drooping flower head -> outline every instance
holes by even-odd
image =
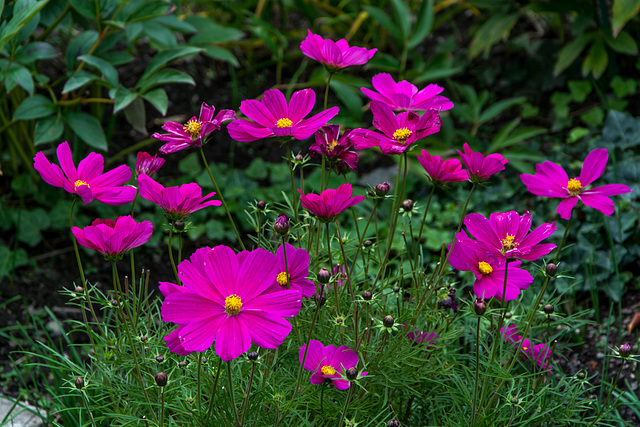
[[[131,178],[131,171],[128,166],[122,165],[104,174],[104,159],[102,155],[93,152],[80,162],[76,170],[68,143],[64,142],[57,147],[57,156],[61,167],[51,163],[42,152],[38,152],[34,158],[34,167],[40,174],[45,182],[53,186],[59,187],[82,198],[85,205],[95,199],[103,203],[111,205],[120,205],[132,202],[135,197],[136,191],[134,187],[123,185]]]
[[[449,159],[443,161],[441,157],[432,155],[426,150],[422,150],[420,155],[417,155],[417,159],[425,170],[429,179],[434,185],[441,186],[448,182],[463,182],[468,180],[469,178],[467,171],[462,169],[461,161],[457,159]]]
[[[457,150],[462,160],[462,163],[467,167],[470,178],[470,181],[480,183],[486,181],[489,177],[498,172],[504,170],[508,160],[498,153],[491,154],[486,157],[479,152],[474,152],[466,142],[463,146],[464,153]]]
[[[143,245],[150,239],[152,235],[153,227],[150,221],[143,221],[138,223],[130,216],[120,216],[114,220],[106,219],[97,219],[93,221],[91,225],[83,228],[76,227],[72,227],[72,232],[80,245],[97,251],[104,255],[107,260],[114,261],[121,259],[127,250]]]
[[[220,206],[222,201],[216,200],[209,200],[217,193],[213,192],[203,196],[201,187],[195,183],[190,183],[172,187],[164,187],[145,174],[141,174],[138,178],[139,192],[142,197],[153,202],[163,208],[170,221],[176,221],[181,220],[191,213],[208,206]]]
[[[339,112],[338,107],[332,107],[307,119],[303,119],[312,111],[316,99],[315,92],[311,89],[306,89],[294,92],[288,104],[283,93],[276,89],[270,89],[265,92],[261,101],[253,100],[246,100],[242,101],[240,109],[244,115],[253,121],[239,119],[232,122],[228,126],[229,135],[236,141],[248,142],[270,137],[285,137],[290,136],[299,140],[307,139],[316,131]]]
[[[167,134],[154,133],[151,137],[152,138],[168,142],[159,149],[160,153],[165,154],[176,152],[189,147],[201,147],[207,136],[212,132],[220,129],[220,125],[236,118],[235,112],[231,110],[221,110],[214,118],[215,106],[210,106],[203,102],[201,106],[200,114],[197,119],[194,115],[187,123],[183,124],[172,122],[167,122],[161,128],[169,133]]]
[[[598,210],[606,215],[611,215],[615,208],[613,201],[608,196],[619,195],[633,191],[627,186],[622,184],[610,184],[586,189],[589,185],[603,174],[608,158],[608,153],[606,149],[595,149],[586,156],[580,175],[576,178],[569,179],[567,174],[561,166],[549,161],[536,165],[536,171],[535,175],[521,174],[522,181],[530,192],[539,196],[546,197],[563,198],[558,207],[557,212],[561,218],[568,220],[571,216],[571,212],[579,200],[586,205]]]
[[[356,196],[352,197],[352,186],[346,183],[341,185],[336,189],[328,189],[324,191],[319,195],[311,193],[305,195],[302,191],[298,189],[299,193],[301,194],[300,201],[303,207],[310,211],[319,218],[322,222],[333,222],[338,215],[343,211],[363,201],[365,196]]]
[[[539,242],[551,236],[556,230],[556,223],[544,223],[530,232],[532,221],[532,216],[528,211],[521,216],[515,211],[505,213],[492,213],[488,221],[482,214],[473,213],[466,216],[464,222],[470,234],[477,238],[495,257],[507,259],[514,258],[531,261],[536,260],[552,251],[557,245]]]
[[[152,177],[157,173],[161,166],[165,163],[165,159],[161,158],[156,155],[151,156],[151,155],[145,152],[137,152],[136,173],[136,177],[143,173],[151,177]]]
[[[314,295],[316,291],[316,287],[312,280],[306,279],[309,275],[309,268],[310,254],[303,248],[297,249],[288,243],[278,248],[276,254],[276,260],[278,272],[273,284],[276,290],[283,289],[294,289],[300,291],[303,297],[310,297]],[[286,249],[286,266],[285,263],[285,247]]]
[[[329,124],[316,131],[315,136],[316,141],[309,149],[312,157],[324,156],[332,162],[337,173],[339,175],[349,170],[357,171],[358,154],[354,151],[349,151],[352,146],[349,135],[351,131],[346,131],[340,138],[340,126],[336,124]]]
[[[373,100],[370,107],[374,117],[373,122],[374,127],[382,133],[364,129],[356,129],[352,131],[350,136],[354,146],[357,150],[378,146],[384,154],[401,154],[415,142],[427,136],[438,132],[442,124],[437,110],[430,110],[421,116],[411,112],[402,112],[396,116],[388,105]]]
[[[310,379],[310,383],[318,385],[329,379],[338,390],[344,390],[350,388],[350,383],[347,379],[342,379],[344,371],[352,367],[356,367],[359,361],[357,353],[348,347],[342,346],[336,347],[332,345],[325,346],[319,341],[311,339],[305,361],[304,356],[306,345],[301,346],[299,353],[299,363],[303,365],[304,369],[313,372]],[[359,375],[365,376],[368,372],[364,372]]]
[[[308,30],[307,38],[301,42],[300,48],[304,55],[322,63],[330,72],[334,72],[352,65],[361,65],[367,63],[377,51],[377,49],[368,50],[365,48],[354,46],[350,47],[347,41],[341,38],[338,42],[328,39],[324,39]]]
[[[186,351],[205,351],[215,344],[215,352],[225,361],[233,360],[249,349],[252,343],[263,348],[277,348],[291,331],[291,324],[283,318],[296,316],[301,306],[301,296],[298,290],[281,290],[272,293],[271,286],[277,274],[275,255],[261,248],[248,252],[234,253],[232,249],[225,246],[199,249],[177,267],[182,286],[160,282],[169,288],[161,309],[163,321],[179,324],[179,330],[166,337],[168,344],[175,349],[176,341]]]
[[[521,351],[523,355],[523,360],[528,358],[532,360],[545,371],[551,372],[550,366],[545,361],[551,357],[551,350],[548,345],[543,343],[535,345],[533,345],[529,339],[525,339],[517,333],[516,325],[512,324],[507,327],[502,327],[500,331],[501,333],[507,341],[513,343],[515,347]]]
[[[378,92],[365,88],[361,88],[362,92],[373,101],[381,102],[385,104],[395,111],[423,111],[431,109],[442,111],[452,109],[454,105],[447,97],[437,95],[445,89],[435,84],[431,84],[419,91],[416,86],[405,80],[396,83],[392,77],[386,73],[382,73],[374,76],[372,80],[373,86]]]

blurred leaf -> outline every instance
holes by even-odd
[[[612,24],[614,36],[618,34],[629,20],[638,14],[640,10],[640,0],[614,0],[612,10]]]
[[[391,7],[395,22],[396,22],[400,29],[400,33],[403,41],[408,41],[409,35],[411,25],[410,21],[411,15],[410,11],[406,3],[402,0],[391,0]]]
[[[587,34],[582,34],[574,40],[563,47],[560,51],[554,67],[554,75],[558,76],[561,73],[573,63],[592,39],[594,35],[592,32]]]
[[[193,33],[197,31],[197,30],[194,26],[190,24],[185,20],[181,20],[176,17],[174,13],[170,15],[166,15],[155,18],[155,21],[168,28],[172,30],[177,31],[183,33]]]
[[[12,91],[17,86],[22,87],[29,95],[33,95],[34,91],[34,83],[31,74],[28,69],[17,63],[13,62],[9,66],[9,67],[5,72],[4,79],[5,86],[7,93]]]
[[[65,51],[65,59],[68,69],[74,69],[77,61],[77,57],[88,52],[97,40],[98,38],[98,33],[92,30],[88,30],[81,33],[75,38],[70,41]]]
[[[50,220],[48,214],[44,209],[39,208],[31,211],[27,210],[17,210],[19,217],[15,218],[14,222],[16,226],[18,240],[25,243],[30,246],[34,246],[42,240],[42,235],[40,230],[48,228],[50,225]]]
[[[617,37],[613,38],[607,34],[607,38],[606,36],[605,39],[607,43],[614,51],[625,54],[632,55],[638,55],[638,49],[636,41],[625,31],[619,33]]]
[[[124,111],[126,119],[132,126],[135,130],[145,135],[149,134],[146,128],[146,111],[144,106],[144,102],[140,98],[136,98],[133,102],[126,107]]]
[[[30,7],[21,10],[13,16],[0,32],[0,52],[6,43],[10,40],[32,19],[36,16],[43,7],[47,4],[49,0],[43,0],[37,2]]]
[[[236,67],[238,67],[239,63],[237,59],[232,52],[227,49],[217,46],[205,46],[205,54],[211,58],[216,59],[227,62],[231,64]]]
[[[79,88],[92,81],[96,80],[97,76],[84,70],[80,70],[75,72],[67,81],[64,86],[62,92],[64,94]]]
[[[122,86],[118,86],[115,92],[114,103],[114,114],[121,110],[125,108],[133,102],[136,98],[137,94],[131,92],[127,89]]]
[[[568,82],[568,86],[574,101],[580,103],[584,102],[588,94],[591,93],[592,89],[591,83],[587,80],[571,80]]]
[[[140,79],[136,85],[143,94],[153,87],[166,84],[179,83],[190,84],[195,86],[195,82],[192,77],[185,73],[174,69],[163,69],[144,79]]]
[[[402,32],[398,30],[398,26],[392,21],[387,13],[380,9],[376,7],[372,6],[364,6],[364,9],[369,13],[372,18],[391,34],[392,37],[399,41],[403,40]]]
[[[56,112],[56,108],[51,100],[41,95],[37,94],[31,97],[25,98],[15,111],[13,116],[13,120],[30,120],[50,116]]]
[[[112,87],[116,87],[118,84],[118,73],[114,66],[105,60],[101,58],[95,56],[87,55],[82,55],[77,58],[83,61],[95,68],[104,76],[106,82]]]
[[[617,147],[623,150],[632,147],[640,145],[640,119],[637,119],[626,113],[612,110],[608,114],[605,122],[600,143],[605,148],[615,149]]]
[[[251,162],[248,168],[244,171],[249,178],[260,180],[264,179],[268,177],[268,168],[266,162],[260,157],[255,157]]]
[[[167,111],[168,105],[168,98],[166,93],[164,89],[159,88],[150,91],[142,95],[144,99],[151,103],[164,117]]]
[[[212,19],[198,16],[191,16],[185,19],[186,21],[198,29],[197,33],[187,41],[191,45],[203,45],[221,43],[242,39],[244,32],[235,28],[221,26]]]
[[[151,75],[162,68],[166,67],[170,63],[183,57],[195,54],[203,50],[201,48],[188,46],[183,46],[177,48],[167,49],[156,54],[150,62],[141,78],[141,80]]]
[[[28,264],[29,257],[26,251],[22,248],[18,248],[12,252],[7,246],[3,245],[0,248],[0,280],[4,277],[10,277],[14,269]]]
[[[490,120],[494,118],[501,113],[513,106],[521,104],[526,101],[526,97],[515,97],[511,98],[497,102],[486,109],[482,112],[479,118],[479,122],[483,123]]]
[[[330,85],[335,94],[341,102],[349,111],[351,115],[359,119],[362,115],[362,111],[363,103],[360,91],[359,89],[344,83],[334,78],[331,82]]]
[[[72,130],[79,138],[90,146],[97,149],[105,151],[108,149],[106,138],[101,125],[98,119],[86,113],[82,112],[67,111],[62,114],[64,118]]]
[[[602,108],[596,106],[588,111],[580,115],[580,119],[589,126],[601,126],[603,122],[604,116],[604,112]]]
[[[96,4],[94,1],[82,0],[68,0],[71,6],[76,12],[82,16],[91,20],[95,20],[97,16],[95,5]]]
[[[508,37],[511,30],[519,18],[519,14],[509,14],[507,15],[500,13],[492,16],[478,29],[473,38],[469,47],[468,56],[473,58],[484,52],[488,52],[491,47],[501,39]]]
[[[631,78],[626,79],[618,75],[614,77],[611,81],[610,85],[618,97],[623,98],[629,95],[635,94],[637,88],[637,84],[635,80]]]
[[[433,0],[427,0],[422,2],[421,8],[418,14],[418,18],[409,41],[408,48],[412,49],[420,44],[430,33],[433,25]]]
[[[566,141],[568,143],[574,143],[578,141],[584,137],[589,134],[589,129],[582,127],[576,127],[572,129],[571,129],[569,133],[569,135]]]
[[[158,50],[162,51],[167,48],[173,48],[177,45],[176,38],[173,31],[157,22],[153,19],[154,20],[147,20],[143,22],[144,34],[150,38],[152,42],[154,41],[161,46]]]
[[[43,42],[32,42],[18,49],[14,57],[15,61],[28,65],[38,60],[49,59],[57,57],[60,53],[50,44]]]
[[[57,115],[52,117],[48,117],[37,121],[35,126],[34,135],[34,145],[37,145],[57,140],[62,134],[64,130],[64,123]]]
[[[606,69],[608,62],[608,55],[602,40],[596,40],[593,44],[588,54],[583,63],[582,70],[582,75],[586,77],[591,72],[596,80],[600,78]]]

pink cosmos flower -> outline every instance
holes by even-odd
[[[297,289],[302,295],[302,297],[310,297],[314,295],[316,291],[316,286],[312,281],[307,279],[309,275],[309,267],[310,255],[304,248],[297,249],[287,242],[283,248],[282,244],[277,250],[276,255],[276,260],[278,273],[274,282],[275,290],[284,289]],[[285,266],[284,248],[286,246],[286,264]]]
[[[414,343],[414,344],[419,345],[426,343],[431,343],[440,336],[434,332],[423,332],[417,328],[416,329],[412,332],[407,333],[406,337]],[[406,332],[407,325],[403,323],[403,328]],[[427,349],[431,348],[427,344]]]
[[[443,161],[440,156],[433,156],[428,153],[427,150],[422,150],[421,155],[417,155],[417,159],[425,170],[431,182],[435,185],[441,186],[445,183],[450,182],[460,182],[467,181],[469,178],[467,171],[462,169],[461,161],[457,159],[450,159]]]
[[[66,141],[58,146],[57,153],[61,168],[49,162],[43,152],[38,152],[34,158],[34,167],[48,184],[65,189],[68,193],[80,195],[85,205],[95,199],[103,203],[111,205],[120,205],[132,202],[135,197],[136,188],[122,185],[131,178],[131,171],[128,166],[122,165],[104,174],[104,159],[102,155],[93,152],[80,162],[77,171],[73,161],[70,148]]]
[[[220,206],[222,201],[216,200],[208,200],[216,194],[215,191],[202,197],[202,189],[197,183],[190,183],[172,187],[164,187],[145,174],[141,174],[138,178],[139,192],[142,197],[153,202],[163,208],[171,221],[175,221],[180,220],[191,213],[208,206]]]
[[[377,49],[368,50],[365,48],[354,46],[350,47],[347,41],[342,39],[337,42],[329,39],[324,39],[308,30],[308,35],[306,39],[301,42],[300,48],[304,55],[322,63],[329,71],[334,72],[343,68],[354,65],[361,65],[367,63],[377,51]]]
[[[504,158],[501,154],[496,153],[485,156],[478,152],[473,152],[466,142],[463,147],[464,151],[464,154],[458,150],[457,150],[462,160],[463,164],[467,167],[471,182],[481,182],[485,181],[494,174],[505,169],[505,165],[508,163],[508,159]]]
[[[309,149],[312,157],[326,156],[333,163],[337,173],[339,175],[349,170],[357,171],[358,154],[354,151],[348,151],[352,146],[349,135],[351,131],[345,131],[341,138],[340,135],[340,126],[336,124],[329,124],[316,131],[315,136],[316,141]]]
[[[466,216],[464,222],[470,234],[477,238],[495,257],[507,259],[512,258],[533,261],[551,252],[556,246],[555,244],[541,244],[540,242],[553,234],[556,229],[556,223],[544,223],[529,233],[532,222],[532,216],[528,211],[521,216],[515,211],[505,213],[492,213],[488,221],[482,214],[473,213]]]
[[[136,177],[143,173],[151,177],[152,177],[157,173],[161,166],[165,163],[165,159],[161,158],[156,155],[151,156],[151,155],[145,152],[137,152],[136,173]]]
[[[252,343],[263,348],[277,348],[291,331],[291,324],[283,318],[296,316],[301,306],[301,296],[298,290],[281,290],[272,293],[270,289],[277,274],[275,255],[261,248],[237,254],[229,247],[218,246],[212,249],[207,247],[198,250],[178,266],[178,273],[183,286],[160,282],[167,291],[161,310],[163,321],[177,323],[180,327],[165,338],[171,349],[176,349],[176,334],[180,346],[186,351],[205,351],[215,344],[215,351],[225,362],[234,359],[250,349]]]
[[[378,92],[365,88],[361,88],[361,91],[372,100],[384,103],[392,109],[396,111],[422,111],[433,109],[440,111],[449,110],[455,105],[445,97],[437,95],[445,89],[435,84],[431,84],[419,91],[416,86],[405,80],[396,83],[392,77],[386,73],[382,73],[374,76],[372,80],[373,86]]]
[[[478,298],[487,299],[494,296],[501,301],[508,301],[517,299],[521,291],[527,289],[534,279],[529,272],[520,268],[521,262],[508,262],[508,268],[506,294],[503,295],[506,262],[502,259],[492,256],[487,248],[481,251],[482,243],[469,239],[465,232],[461,232],[456,235],[455,245],[450,246],[451,253],[449,257],[449,262],[453,268],[463,271],[473,271],[476,279],[473,286],[474,293]]]
[[[299,193],[301,194],[300,201],[303,207],[310,211],[319,218],[322,222],[333,222],[338,215],[343,211],[363,201],[365,196],[356,196],[352,197],[352,186],[346,183],[341,185],[336,189],[328,189],[324,191],[319,195],[311,193],[305,195],[302,191],[298,189]]]
[[[562,167],[549,161],[536,165],[536,171],[535,175],[522,174],[521,179],[531,193],[544,197],[550,197],[563,198],[556,211],[563,219],[568,220],[571,216],[571,212],[579,200],[586,205],[598,210],[606,215],[611,215],[615,208],[613,201],[607,197],[627,193],[632,191],[628,186],[620,184],[612,184],[586,189],[591,183],[601,176],[605,169],[608,158],[608,153],[606,149],[595,149],[586,156],[580,175],[576,178],[569,179],[567,174]]]
[[[310,379],[310,383],[318,385],[329,379],[338,390],[344,390],[350,388],[350,383],[347,379],[342,379],[346,370],[352,367],[356,367],[359,361],[357,353],[348,347],[342,346],[337,348],[332,345],[324,346],[320,341],[314,340],[310,340],[306,360],[304,360],[304,369],[313,372]],[[299,363],[302,365],[306,346],[305,344],[300,348],[299,355]],[[363,372],[359,375],[365,376],[368,372]]]
[[[512,324],[507,327],[502,327],[501,332],[507,341],[513,343],[515,347],[519,349],[523,354],[524,359],[528,358],[532,360],[545,371],[552,372],[549,364],[545,362],[551,355],[551,349],[546,344],[540,343],[542,344],[533,345],[529,339],[523,339],[523,337],[517,334],[517,330],[516,325]]]
[[[363,129],[356,129],[351,132],[351,139],[356,150],[379,146],[383,154],[401,154],[413,143],[429,135],[436,133],[440,130],[441,121],[437,110],[429,110],[422,117],[412,112],[402,112],[396,116],[388,105],[372,100],[371,109],[374,117],[373,124],[381,133]]]
[[[153,133],[152,138],[168,142],[159,149],[160,153],[165,154],[176,152],[192,146],[195,147],[201,147],[205,138],[212,132],[220,129],[220,125],[236,118],[235,112],[231,110],[221,110],[214,118],[215,106],[210,106],[203,102],[201,108],[199,118],[193,116],[185,125],[174,122],[167,122],[162,127],[168,134]]]
[[[182,356],[190,355],[192,351],[185,350],[181,343],[180,336],[185,326],[179,326],[164,338],[167,345],[167,347],[170,351]],[[159,287],[159,289],[163,295],[163,296],[167,297],[170,293],[175,292],[180,292],[183,287],[176,285],[172,283],[163,282]]]
[[[304,120],[314,107],[316,96],[312,88],[294,92],[288,104],[283,93],[276,89],[266,90],[261,101],[253,100],[243,100],[239,109],[252,121],[238,119],[228,125],[229,134],[235,140],[243,142],[249,142],[273,136],[282,137],[291,136],[299,140],[307,139],[316,131],[339,112],[338,107],[333,107]]]
[[[80,245],[97,251],[103,254],[107,260],[113,261],[121,259],[127,250],[143,245],[150,239],[152,235],[153,227],[150,221],[143,221],[138,223],[130,216],[120,216],[114,220],[106,219],[97,219],[93,221],[91,225],[83,228],[76,227],[72,227],[72,232]]]

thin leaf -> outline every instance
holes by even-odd
[[[82,55],[77,58],[83,61],[92,66],[102,73],[106,82],[112,87],[116,87],[118,84],[118,75],[117,71],[114,66],[107,61],[101,58],[95,56],[89,55]]]
[[[157,53],[150,62],[141,79],[143,79],[151,75],[160,69],[167,66],[173,61],[177,60],[186,56],[192,55],[202,51],[202,48],[189,46],[184,46],[176,48],[168,49]]]
[[[122,86],[118,86],[115,93],[114,102],[114,114],[121,110],[125,108],[133,102],[136,98],[137,94],[131,92],[127,89]]]
[[[563,47],[560,51],[554,67],[554,75],[557,76],[567,68],[574,62],[594,36],[594,32],[581,35],[574,40]]]
[[[474,35],[468,53],[469,57],[473,58],[484,52],[488,52],[490,48],[500,40],[500,39],[507,38],[511,30],[519,18],[519,14],[511,14],[507,15],[501,14],[496,14],[487,20]]]
[[[618,34],[616,38],[613,38],[609,36],[605,37],[606,42],[614,51],[625,54],[632,55],[637,55],[638,53],[637,43],[630,34],[625,31],[623,31]]]
[[[409,41],[408,48],[411,49],[418,45],[428,36],[432,29],[434,16],[433,11],[433,0],[427,0],[422,2],[421,8],[418,14],[418,19],[413,29],[411,37]]]
[[[402,0],[391,0],[391,8],[396,22],[400,29],[401,36],[403,41],[408,40],[411,26],[410,20],[411,14],[409,9],[406,3]]]
[[[482,112],[479,118],[479,122],[482,123],[492,119],[504,111],[513,106],[524,103],[526,101],[526,97],[516,97],[503,100],[498,102],[492,105],[488,108]]]
[[[141,93],[147,92],[150,88],[161,85],[168,84],[183,83],[195,86],[195,82],[192,77],[185,73],[174,69],[164,69],[157,72],[145,79],[141,79],[135,87],[139,88]]]
[[[92,81],[96,80],[97,76],[93,74],[83,70],[79,70],[74,73],[65,84],[63,88],[62,93],[64,94],[79,88]]]
[[[0,33],[0,51],[10,39],[11,39],[32,19],[36,16],[43,7],[47,4],[49,0],[42,0],[27,8],[20,11],[12,17]]]
[[[364,6],[365,10],[369,13],[371,17],[391,34],[393,38],[399,41],[403,41],[402,33],[398,30],[398,26],[392,21],[387,13],[380,9],[376,7],[372,6]]]
[[[614,37],[618,35],[627,22],[640,12],[640,0],[614,0],[612,10],[612,24]]]
[[[83,141],[92,147],[101,150],[106,151],[108,147],[105,135],[101,125],[97,118],[83,112],[75,112],[72,111],[64,113],[64,117],[67,123],[75,134]]]
[[[600,78],[606,69],[608,62],[608,55],[604,44],[602,40],[596,40],[592,46],[588,54],[583,63],[582,70],[583,76],[586,76],[591,72],[596,80]]]

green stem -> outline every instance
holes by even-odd
[[[84,390],[81,391],[82,399],[83,403],[86,409],[93,427],[97,427],[88,403],[88,399],[86,395]]]
[[[476,356],[475,377],[473,397],[473,401],[472,420],[471,425],[473,425],[475,421],[476,410],[477,404],[477,395],[479,379],[479,354],[480,332],[481,316],[477,316],[476,341]]]
[[[159,406],[159,421],[158,423],[160,427],[163,427],[164,419],[164,387],[160,387]]]
[[[202,411],[202,399],[201,386],[202,382],[201,378],[202,366],[202,353],[198,351],[197,356],[197,383],[198,405],[198,412],[201,413]]]
[[[176,222],[172,221],[170,226],[170,230],[168,242],[168,248],[170,260],[175,277],[177,284],[180,285],[180,281],[173,254],[172,247],[172,242],[173,232],[175,223]]]
[[[238,427],[241,424],[239,424],[237,408],[235,403],[234,390],[231,372],[231,361],[227,361],[228,384],[228,394],[229,392],[231,406],[233,410],[235,423]]]
[[[333,73],[329,72],[329,74],[326,85],[325,89],[324,102],[324,110],[326,110],[328,105],[328,97],[330,84],[332,77]]]
[[[241,411],[240,426],[244,425],[245,415],[246,417],[246,412],[248,408],[248,402],[251,391],[251,388],[253,380],[256,367],[256,363],[254,361],[250,375],[249,382],[247,388],[246,394],[243,400],[241,407]]]
[[[607,405],[612,394],[617,385],[618,380],[625,363],[626,359],[623,359],[623,360],[612,384],[612,386],[606,398],[604,403],[601,408],[598,414],[591,424],[590,422],[589,427],[590,427],[594,426],[599,419],[602,414],[602,413]]]
[[[211,393],[210,402],[207,414],[206,414],[204,426],[210,425],[208,423],[210,416],[211,412],[213,411],[213,407],[217,390],[217,385],[219,377],[221,370],[222,360],[220,357],[216,373],[215,378]]]
[[[348,394],[341,416],[339,423],[337,425],[342,427],[344,419],[346,415],[348,408],[353,392],[353,387],[349,387],[349,391]]]
[[[429,196],[421,224],[416,242],[414,255],[416,266],[418,263],[419,246],[420,244],[424,226],[427,216],[432,198],[435,192],[436,186],[432,184],[432,189]]]
[[[298,223],[297,199],[295,188],[295,182],[293,170],[293,164],[291,156],[290,146],[290,142],[288,139],[286,143],[287,157],[289,165],[291,185],[292,195],[292,204],[296,226]]]
[[[337,235],[338,239],[341,249],[343,264],[341,264],[345,267],[345,272],[349,272],[346,255],[339,229],[338,221],[336,219],[335,223],[337,231]],[[355,298],[351,281],[350,273],[347,276],[347,282],[351,297],[352,302],[355,301]],[[337,283],[336,286],[337,288]]]

